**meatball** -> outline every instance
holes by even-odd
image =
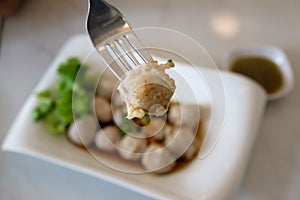
[[[96,133],[95,140],[95,144],[97,148],[110,152],[116,151],[116,145],[120,140],[121,139],[120,134],[118,127],[114,126],[106,126],[106,127]]]
[[[125,135],[119,143],[118,146],[118,151],[121,157],[125,158],[123,159],[134,160],[138,160],[141,158],[142,154],[145,150],[147,147],[147,139],[137,138],[127,135]]]
[[[174,155],[178,158],[184,154],[186,152],[193,142],[195,138],[195,134],[190,128],[184,127],[180,127],[175,131],[170,134],[167,134],[165,140],[166,149],[167,147],[172,153]]]
[[[114,92],[116,93],[113,93],[111,101],[112,103],[113,108],[117,108],[125,106],[125,102],[121,99],[120,93],[117,91]]]
[[[99,81],[97,89],[97,94],[109,100],[110,99],[111,99],[114,89],[118,82],[118,79],[109,71],[105,71],[107,72],[104,72]]]
[[[169,110],[168,119],[170,123],[176,126],[186,126],[191,128],[192,129],[198,128],[197,127],[200,121],[200,110],[198,105],[186,104],[175,104],[171,106],[170,106]]]
[[[115,124],[119,127],[121,127],[122,123],[123,120],[125,116],[123,111],[120,107],[119,109],[114,110],[113,115],[113,119]]]
[[[175,167],[176,163],[176,156],[175,158],[168,149],[158,144],[153,144],[149,145],[142,157],[141,162],[143,166],[144,166],[146,170],[157,173],[166,173],[170,171]]]
[[[167,132],[170,128],[163,119],[159,118],[152,118],[150,123],[146,126],[142,128],[142,134],[146,137],[153,137],[157,140],[162,140],[164,138],[165,132],[166,130]]]
[[[96,115],[99,121],[99,122],[106,123],[110,122],[112,119],[112,112],[110,104],[105,98],[101,97],[96,97],[95,100],[95,109]]]
[[[77,119],[71,124],[67,134],[69,139],[74,143],[81,146],[86,146],[90,145],[93,141],[98,127],[98,123],[97,120],[90,115],[84,117],[83,118]]]
[[[196,138],[195,138],[193,142],[187,150],[183,155],[183,157],[187,159],[187,160],[191,160],[196,156],[199,151],[201,147],[201,140],[200,140]]]

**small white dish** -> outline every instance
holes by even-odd
[[[148,173],[138,174],[126,173],[112,169],[96,160],[89,152],[70,143],[64,135],[58,137],[45,133],[41,123],[34,123],[31,117],[31,113],[37,102],[33,92],[25,103],[18,116],[12,125],[2,146],[3,150],[22,154],[38,158],[80,172],[93,176],[98,178],[150,196],[156,199],[193,199],[228,200],[233,198],[240,184],[247,165],[256,136],[260,121],[263,114],[266,100],[265,92],[254,82],[232,73],[222,72],[201,67],[196,69],[178,62],[175,69],[194,91],[197,103],[203,106],[201,110],[201,118],[206,136],[204,145],[201,150],[199,157],[194,160],[186,167],[168,175],[159,176]],[[90,54],[93,48],[86,35],[79,35],[69,39],[50,66],[34,91],[39,91],[48,87],[57,81],[56,69],[60,63],[71,57],[77,56],[81,61],[90,56],[86,64],[102,70],[106,67],[98,53]],[[129,170],[134,167],[107,157],[105,162],[114,165],[122,165]],[[179,85],[177,92],[185,94],[187,90]],[[186,96],[187,101],[191,100],[190,96]]]
[[[274,93],[268,94],[268,100],[272,100],[281,98],[285,96],[293,89],[294,83],[294,75],[288,58],[282,49],[279,48],[274,46],[250,46],[248,47],[236,48],[228,53],[224,58],[223,65],[225,69],[230,71],[232,69],[229,69],[232,65],[235,60],[239,58],[250,57],[260,57],[268,59],[274,62],[282,75],[283,81],[283,83],[280,89]]]

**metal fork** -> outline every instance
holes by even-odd
[[[147,50],[143,46],[124,17],[121,12],[111,5],[101,0],[89,0],[89,11],[87,21],[87,30],[89,34],[91,40],[93,44],[109,66],[111,70],[120,81],[124,74],[128,71],[134,68],[135,66],[153,61],[153,59]]]

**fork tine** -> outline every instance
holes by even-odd
[[[129,34],[123,36],[123,41],[124,39],[139,56],[142,59],[144,63],[151,62],[153,61],[153,59],[152,57],[142,44],[138,39],[136,35],[133,32]]]
[[[133,53],[132,48],[131,50],[131,46],[128,42],[124,41],[124,37],[126,36],[121,36],[123,37],[119,40],[117,40],[120,46],[126,54],[127,56],[135,66],[139,65],[140,63],[139,62]]]
[[[116,44],[115,44],[117,40],[115,40],[114,43],[108,44],[105,46],[108,48],[110,48],[112,54],[115,54],[112,56],[116,58],[114,59],[118,59],[119,61],[128,72],[132,68],[124,56],[124,52],[123,54],[117,47]]]
[[[107,40],[99,45],[97,49],[110,67],[117,78],[121,80],[121,79],[126,72],[134,68],[135,66],[153,61],[153,59],[147,50],[147,49],[143,48],[142,44],[140,42],[136,37],[134,33],[130,32],[130,33],[115,36]]]
[[[112,54],[106,47],[107,46],[102,46],[98,48],[98,52],[99,51],[101,55],[109,66],[114,75],[120,80],[121,80],[123,76],[127,71],[124,67],[119,67],[122,65],[117,62],[118,60],[119,59],[115,59]]]

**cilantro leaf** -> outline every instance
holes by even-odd
[[[80,61],[76,58],[69,58],[63,63],[59,65],[57,72],[61,79],[55,86],[48,89],[40,92],[36,95],[38,102],[37,106],[32,112],[32,116],[35,121],[43,120],[45,129],[50,133],[56,135],[66,132],[68,126],[72,123],[74,119],[74,115],[80,117],[86,115],[90,110],[90,104],[92,96],[93,87],[91,82],[86,76],[87,67],[82,67]],[[79,69],[82,70],[79,77],[78,74]]]

